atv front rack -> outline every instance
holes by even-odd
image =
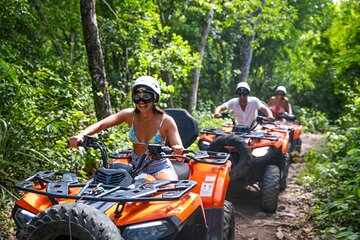
[[[102,184],[95,184],[92,179],[85,183],[78,183],[76,179],[74,179],[75,174],[71,173],[64,173],[49,171],[42,171],[16,184],[14,187],[23,191],[37,194],[47,196],[53,204],[58,204],[56,199],[58,198],[80,200],[108,202],[116,202],[122,204],[129,202],[158,201],[168,201],[175,200],[180,198],[196,186],[197,182],[190,180],[158,180],[137,185],[135,184],[125,187]],[[70,195],[71,190],[76,188],[81,188],[77,195]]]

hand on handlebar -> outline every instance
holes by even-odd
[[[270,117],[267,117],[268,122],[272,123],[273,121],[274,123],[275,119],[273,116],[268,116]]]
[[[78,148],[79,144],[79,143],[83,142],[84,138],[83,140],[83,135],[78,135],[70,137],[69,142],[70,146],[73,148]]]
[[[174,154],[177,155],[182,155],[183,153],[184,148],[183,147],[182,145],[173,145],[172,148]]]
[[[215,113],[214,116],[214,118],[222,118],[222,117],[221,113]]]

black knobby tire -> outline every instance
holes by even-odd
[[[302,140],[300,137],[296,146],[296,150],[299,154],[300,156],[302,144]]]
[[[218,137],[209,145],[208,151],[225,152],[229,152],[224,146],[231,146],[237,149],[239,151],[231,154],[232,161],[232,165],[231,170],[229,175],[231,180],[239,179],[245,176],[249,172],[251,165],[252,161],[252,157],[251,150],[248,144],[244,140],[244,139],[240,137],[233,134],[230,134]]]
[[[282,167],[282,176],[280,180],[280,191],[283,191],[287,186],[288,180],[289,168],[291,161],[290,157],[289,155],[285,155],[283,161],[284,161]]]
[[[223,229],[223,240],[234,240],[235,234],[235,210],[233,204],[229,201],[225,200],[224,203],[224,210]]]
[[[40,213],[29,222],[20,233],[20,240],[48,240],[52,239],[54,240],[69,239],[70,235],[74,240],[89,240],[93,239],[106,240],[115,239],[113,240],[123,239],[120,234],[120,232],[113,222],[107,215],[95,208],[81,203],[67,203],[65,204],[55,205],[47,209]]]
[[[280,170],[278,166],[274,165],[270,165],[265,168],[263,179],[260,190],[261,190],[261,200],[262,208],[264,211],[271,212],[275,212],[277,208],[278,202],[278,198],[280,187]]]

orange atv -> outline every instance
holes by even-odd
[[[222,113],[223,118],[231,118],[233,123],[225,123],[221,129],[202,129],[198,144],[199,148],[203,150],[214,151],[227,152],[231,153],[232,167],[230,174],[231,182],[239,188],[244,188],[249,185],[257,184],[260,189],[261,197],[261,203],[263,210],[270,212],[276,211],[278,203],[278,195],[281,190],[285,189],[287,182],[287,178],[290,161],[288,152],[289,134],[288,130],[278,131],[272,131],[268,129],[264,130],[254,130],[257,125],[266,121],[266,118],[259,116],[251,129],[244,125],[236,124],[235,120],[226,113]]]
[[[152,155],[152,161],[165,157],[172,159],[180,179],[175,181],[155,180],[152,176],[140,173],[145,166],[143,161],[135,168],[129,164],[131,150],[125,150],[111,156],[116,158],[109,163],[106,150],[101,141],[93,137],[86,136],[82,145],[86,148],[92,147],[100,150],[103,162],[103,167],[97,170],[94,178],[84,183],[79,183],[75,174],[46,171],[40,172],[15,185],[19,189],[26,192],[24,196],[16,202],[13,212],[13,217],[17,226],[17,235],[19,239],[68,239],[72,237],[76,239],[153,239],[233,239],[234,233],[234,212],[232,204],[224,200],[222,187],[229,181],[226,177],[230,167],[227,154],[193,151],[183,156],[170,155],[172,149],[158,145],[148,145],[148,151],[142,156],[142,160]],[[190,179],[197,178],[198,182]]]
[[[283,130],[288,130],[289,132],[289,139],[290,137],[289,144],[289,153],[291,158],[296,157],[294,156],[300,155],[301,151],[301,149],[302,141],[300,137],[301,133],[303,127],[300,122],[296,119],[295,115],[289,114],[285,112],[283,113],[274,114],[274,116],[276,121],[274,123],[270,124],[263,124],[263,128],[265,129],[269,129],[273,131],[277,131],[278,129]]]

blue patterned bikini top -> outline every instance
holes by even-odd
[[[134,122],[135,112],[134,114],[132,124],[132,126],[130,130],[129,137],[130,141],[134,143],[141,144],[161,144],[163,143],[163,139],[161,136],[160,132],[161,126],[165,117],[165,113],[163,116],[160,124],[158,128],[157,132],[150,140],[146,142],[142,142],[137,139],[136,134],[134,128]]]

